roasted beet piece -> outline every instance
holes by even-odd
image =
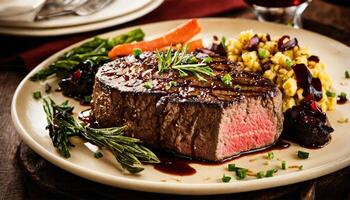
[[[271,41],[271,37],[267,32],[266,37],[267,41]]]
[[[304,64],[296,64],[293,66],[293,70],[296,76],[298,87],[300,87],[304,89],[305,92],[305,88],[308,89],[308,88],[311,84],[312,78],[312,76],[310,72]],[[306,96],[305,94],[304,96]]]
[[[319,79],[320,78],[313,78],[310,72],[307,67],[303,64],[296,64],[293,66],[293,70],[296,76],[298,87],[303,88],[303,96],[305,97],[311,95],[313,99],[317,101],[321,100],[322,96],[322,85]]]
[[[68,78],[61,79],[58,84],[59,84],[60,88],[65,96],[73,97],[77,99],[83,100],[85,95],[86,96],[91,95],[93,88],[95,74],[97,71],[97,67],[95,67],[91,61],[87,60],[78,66],[78,69],[71,74]]]
[[[301,145],[308,147],[320,147],[326,144],[330,141],[331,137],[330,133],[334,131],[334,130],[330,125],[325,113],[324,114],[317,105],[315,101],[309,101],[302,101],[300,105],[295,106],[287,110],[284,114],[285,119],[284,122],[284,126],[282,136],[295,142]]]
[[[319,62],[319,60],[318,56],[312,55],[309,57],[308,56],[308,61],[313,61],[317,63]]]
[[[282,44],[279,48],[280,51],[284,51],[292,49],[299,44],[298,43],[298,42],[296,38],[294,38],[292,39],[287,42]]]
[[[278,44],[277,45],[278,49],[280,49],[280,45],[281,47],[285,39],[289,39],[291,37],[287,35],[285,35],[283,36],[278,40]]]
[[[249,43],[246,48],[248,51],[252,51],[257,50],[257,48],[259,43],[259,39],[257,35],[256,34],[250,39]]]
[[[222,56],[226,56],[227,54],[226,50],[225,49],[225,48],[221,42],[218,38],[219,37],[215,36],[213,38],[213,42],[210,47],[209,50],[216,53],[217,54]]]
[[[278,41],[278,47],[279,51],[284,51],[292,49],[296,46],[298,46],[298,42],[296,38],[291,39],[287,42],[284,43],[284,40],[288,38],[289,39],[290,37],[286,35],[284,36],[282,36]]]
[[[270,69],[272,64],[273,64],[271,60],[270,60],[266,62],[261,64],[262,71],[265,72],[265,71]]]

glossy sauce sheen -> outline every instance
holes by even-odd
[[[246,156],[250,156],[255,154],[259,154],[267,152],[274,150],[280,150],[288,148],[291,144],[280,140],[277,143],[269,147],[251,151],[245,152],[237,156],[232,157],[219,162],[209,162],[197,160],[191,160],[191,158],[174,155],[173,153],[167,153],[161,152],[156,154],[161,161],[161,164],[155,164],[154,167],[156,170],[166,174],[182,176],[189,176],[195,174],[196,170],[189,164],[197,164],[213,166],[214,165],[220,165],[233,160],[241,158]]]

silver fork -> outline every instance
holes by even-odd
[[[71,10],[76,8],[82,5],[88,1],[86,0],[47,0],[45,4],[36,17],[37,20],[47,19],[48,16],[59,14],[57,13],[65,12],[65,10]]]
[[[38,20],[42,20],[65,15],[71,14],[75,14],[80,16],[84,16],[92,14],[104,8],[112,2],[113,0],[73,0],[74,3],[71,2],[66,6],[62,8],[52,12],[43,13],[39,13],[36,18]]]

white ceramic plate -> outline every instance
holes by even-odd
[[[105,20],[122,16],[133,12],[141,9],[146,6],[154,0],[115,0],[106,7],[100,11],[93,14],[87,16],[67,15],[46,20],[30,22],[12,22],[0,21],[0,25],[3,26],[15,27],[24,28],[24,27],[29,28],[53,28],[69,26],[74,26],[91,23],[94,23]]]
[[[58,166],[79,176],[108,185],[135,190],[164,193],[197,195],[231,193],[255,190],[285,185],[303,181],[321,176],[343,168],[350,164],[350,145],[349,123],[344,124],[336,123],[340,117],[349,117],[350,109],[349,103],[344,105],[338,105],[334,111],[328,113],[329,119],[335,130],[332,134],[332,141],[322,149],[315,150],[305,149],[293,143],[289,148],[281,150],[274,150],[276,158],[287,161],[288,165],[303,165],[305,170],[279,170],[275,176],[270,178],[258,179],[250,177],[244,180],[233,180],[229,183],[222,183],[220,179],[224,173],[233,176],[226,169],[228,163],[215,166],[208,166],[197,164],[190,165],[198,171],[193,176],[178,176],[165,174],[156,170],[150,165],[146,165],[144,171],[138,175],[131,175],[121,172],[113,157],[109,154],[98,160],[94,158],[91,151],[83,145],[81,140],[73,140],[76,145],[71,151],[72,157],[68,159],[62,158],[54,149],[49,138],[48,133],[45,129],[46,121],[41,102],[32,99],[32,92],[44,88],[43,83],[29,81],[28,78],[42,68],[46,67],[66,51],[78,45],[78,43],[55,54],[36,67],[19,85],[14,95],[12,105],[12,118],[17,130],[26,144],[43,157]],[[350,69],[350,48],[336,41],[315,33],[270,23],[262,23],[255,21],[236,19],[209,18],[199,20],[204,30],[197,36],[209,40],[213,35],[231,37],[235,37],[242,31],[249,29],[258,32],[269,33],[273,36],[289,35],[298,38],[300,45],[309,47],[312,53],[319,56],[322,62],[326,64],[327,69],[334,81],[334,88],[338,91],[343,91],[350,94],[349,86],[340,85],[340,81],[349,85],[350,81],[344,79],[344,71]],[[266,153],[261,153],[237,159],[229,162],[256,172],[279,167],[282,162],[275,159],[268,165],[263,165],[266,161],[264,157]],[[148,39],[153,38],[181,24],[184,20],[178,20],[138,26],[144,30]],[[306,160],[297,159],[295,154],[298,149],[310,152],[310,158]],[[128,31],[134,27],[103,34],[102,37],[111,37]],[[55,101],[60,102],[67,99],[57,92],[50,94]],[[74,114],[86,108],[79,105],[79,103],[71,99],[70,103],[76,106]],[[252,162],[248,161],[257,158]]]
[[[0,26],[0,33],[5,34],[13,35],[28,36],[37,36],[35,37],[44,36],[54,36],[71,34],[91,31],[109,27],[117,25],[128,22],[141,17],[149,13],[158,7],[159,7],[163,0],[152,0],[150,3],[139,9],[135,11],[121,16],[100,21],[93,23],[83,24],[75,26],[71,26],[54,28],[33,28],[27,27],[29,28],[12,27]]]
[[[20,0],[1,0],[0,3],[1,3],[0,12],[0,18],[3,17],[10,17],[34,11],[37,8],[41,7],[45,2],[45,0],[28,0],[24,1]]]

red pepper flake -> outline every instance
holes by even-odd
[[[73,74],[73,78],[75,79],[79,79],[81,77],[81,73],[80,69],[77,69]]]
[[[320,111],[319,110],[318,107],[316,103],[316,101],[312,101],[311,106],[312,110],[316,112]]]

